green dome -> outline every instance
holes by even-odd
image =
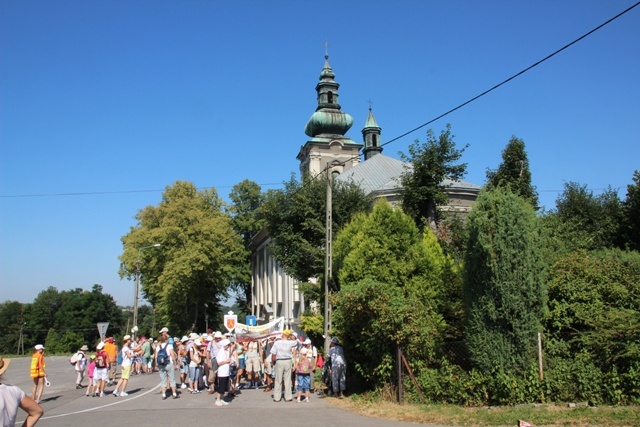
[[[321,134],[330,134],[345,135],[353,124],[353,119],[349,114],[336,110],[320,110],[313,113],[313,114],[305,126],[305,134],[311,137],[314,137]]]

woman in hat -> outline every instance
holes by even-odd
[[[34,383],[32,390],[32,397],[36,403],[40,403],[44,389],[46,373],[45,370],[44,345],[38,344],[34,347],[35,351],[32,357],[30,371],[30,375]]]
[[[120,396],[125,398],[129,394],[125,391],[130,377],[134,359],[137,355],[141,354],[142,350],[139,346],[137,350],[133,350],[131,347],[132,340],[130,335],[125,335],[123,338],[123,346],[121,350],[122,357],[121,372],[121,377],[117,383],[115,388],[112,394],[117,397]]]
[[[337,337],[332,337],[330,343],[330,349],[328,353],[328,357],[331,362],[331,379],[333,394],[341,399],[344,397],[344,392],[346,389],[346,361],[343,348]]]
[[[83,345],[74,357],[75,357],[75,369],[77,373],[76,384],[76,389],[80,389],[84,387],[81,384],[85,376],[86,369],[88,364],[87,358],[85,353],[88,349],[87,345]]]
[[[15,425],[18,411],[18,408],[23,409],[28,415],[23,425],[28,426],[34,426],[43,414],[44,412],[41,406],[28,396],[18,387],[6,385],[2,383],[2,377],[9,365],[11,361],[10,359],[5,359],[0,356],[0,413],[2,424],[11,426]]]

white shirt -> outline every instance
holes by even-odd
[[[229,352],[223,348],[217,351],[216,359],[218,363],[219,367],[217,372],[219,377],[228,377],[230,372],[230,363],[222,364],[221,363],[226,361],[229,357]]]
[[[126,367],[130,367],[132,364],[132,360],[130,356],[131,355],[132,355],[131,349],[125,344],[121,350],[122,354],[122,362],[121,366]]]
[[[14,427],[18,411],[19,405],[26,395],[21,389],[15,386],[9,386],[4,384],[0,384],[0,419],[2,422],[2,427]]]

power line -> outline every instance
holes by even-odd
[[[438,116],[426,122],[421,125],[410,130],[382,144],[381,147],[385,146],[414,132],[452,113],[478,99],[507,83],[546,61],[554,56],[570,47],[608,24],[617,19],[639,5],[640,5],[640,1],[639,1],[623,11],[608,20],[581,36],[526,68],[508,78],[476,96]]]
[[[639,1],[591,30],[538,61],[499,83],[468,100],[430,120],[388,141],[380,145],[380,147],[386,146],[452,113],[473,102],[525,73],[546,61],[597,31],[630,11],[640,5]],[[165,190],[123,190],[121,191],[87,192],[61,193],[12,195],[0,196],[0,198],[22,198],[45,197],[70,196],[104,195],[115,194],[144,193],[157,193]],[[282,183],[269,183],[267,184],[257,184],[261,186],[282,185]],[[198,190],[212,188],[212,186],[195,188]],[[361,157],[358,155],[344,161],[345,162]],[[221,186],[213,188],[230,188],[233,186]],[[541,190],[550,192],[556,190]],[[325,168],[320,173],[326,171],[326,165]]]

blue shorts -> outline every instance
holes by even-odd
[[[189,367],[189,379],[191,382],[195,382],[197,380],[196,371],[197,367]]]
[[[304,374],[298,373],[297,376],[297,390],[300,391],[306,391],[310,390],[310,374]]]
[[[238,358],[238,365],[239,363],[238,369],[245,369],[246,367],[246,362],[244,357],[242,358]]]

